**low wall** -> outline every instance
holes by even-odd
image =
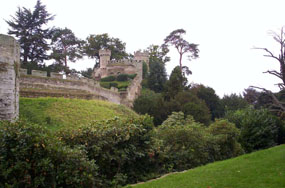
[[[120,93],[113,90],[109,90],[98,86],[100,84],[92,84],[89,82],[76,81],[72,80],[60,79],[45,77],[40,77],[25,75],[21,75],[20,80],[20,89],[31,88],[39,88],[39,84],[42,88],[49,88],[56,89],[54,88],[69,89],[80,90],[90,92],[88,93],[93,94],[112,102],[117,104],[121,104],[121,100]]]
[[[59,97],[78,98],[95,99],[106,100],[118,104],[123,104],[129,107],[133,107],[133,101],[139,96],[141,88],[142,74],[142,64],[140,63],[135,67],[139,72],[127,89],[127,91],[123,91],[119,92],[117,88],[108,89],[101,87],[99,82],[94,80],[83,77],[79,77],[75,75],[71,76],[67,75],[66,79],[63,79],[63,75],[56,73],[51,72],[49,77],[47,77],[47,72],[43,71],[32,71],[32,75],[27,75],[27,69],[21,69],[20,71],[21,75],[20,80],[20,92],[21,96],[30,97],[39,97],[52,96]],[[87,93],[82,94],[82,91]]]

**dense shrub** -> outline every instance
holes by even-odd
[[[128,79],[128,74],[121,74],[117,76],[116,80],[119,81],[127,81]]]
[[[183,170],[191,168],[207,163],[207,159],[209,158],[208,153],[205,149],[207,148],[206,136],[206,132],[204,127],[200,124],[195,122],[191,116],[188,116],[185,120],[183,112],[174,112],[162,125],[158,127],[156,134],[157,139],[162,140],[162,144],[161,148],[159,152],[161,162],[166,170]]]
[[[113,82],[109,83],[111,88],[112,87],[118,88],[118,83]]]
[[[240,142],[245,150],[247,152],[251,152],[255,150],[263,149],[271,147],[278,144],[284,143],[284,123],[279,119],[271,114],[268,110],[264,109],[260,109],[256,110],[257,109],[247,108],[249,109],[239,110],[235,112],[227,112],[226,117],[230,121],[236,124],[241,131]]]
[[[211,135],[214,142],[213,144],[219,148],[218,153],[216,149],[214,153],[211,154],[213,155],[215,160],[221,160],[234,157],[243,154],[244,152],[239,142],[238,141],[240,133],[239,129],[235,127],[235,125],[226,120],[222,119],[217,119],[216,121],[209,126],[208,130]]]
[[[238,142],[239,134],[239,130],[231,123],[226,120],[217,120],[208,127],[196,122],[191,115],[186,117],[183,112],[173,112],[162,125],[158,127],[156,132],[155,137],[161,144],[157,153],[157,161],[162,165],[160,168],[165,171],[174,170],[182,170],[191,168],[215,161],[234,157],[243,154],[243,150]]]
[[[93,161],[88,160],[85,152],[82,148],[78,147],[71,148],[65,145],[58,139],[49,135],[47,130],[36,125],[19,122],[14,123],[0,122],[0,187],[52,187],[91,187],[99,185],[98,177],[97,179],[97,167]]]
[[[107,76],[109,77],[105,77],[101,79],[101,82],[109,82],[117,80],[116,79],[116,77],[114,76]]]
[[[133,79],[138,75],[136,74],[128,74],[128,78]]]
[[[151,134],[153,128],[152,119],[148,116],[142,116],[142,117],[135,119],[122,120],[118,118],[115,118],[111,120],[99,122],[94,122],[87,126],[80,127],[76,130],[65,130],[60,132],[58,136],[67,144],[73,147],[80,145],[85,146],[89,159],[95,160],[99,168],[100,179],[104,182],[104,187],[114,187],[119,184],[132,183],[144,180],[152,171],[157,170],[152,168],[152,161],[149,156],[154,152],[153,146],[153,142]]]
[[[111,89],[109,88],[111,87],[109,82],[100,82],[100,86],[107,89]]]
[[[148,114],[154,117],[154,123],[155,125],[159,125],[167,118],[168,114],[165,110],[169,109],[165,107],[165,103],[164,103],[162,95],[148,89],[143,89],[140,96],[134,101],[133,110],[140,114]]]

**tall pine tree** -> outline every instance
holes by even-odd
[[[16,12],[15,16],[12,16],[12,20],[6,21],[10,28],[8,31],[8,34],[13,35],[17,38],[20,44],[21,48],[21,60],[24,66],[28,67],[32,65],[38,66],[40,62],[42,64],[44,60],[48,59],[47,51],[50,49],[47,40],[51,38],[52,29],[48,28],[42,28],[51,20],[55,17],[48,13],[46,9],[46,6],[42,4],[40,0],[38,0],[32,12],[30,9],[24,8],[18,8],[17,12]]]

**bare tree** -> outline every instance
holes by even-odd
[[[266,48],[253,48],[265,51],[265,57],[269,57],[274,59],[278,62],[280,66],[280,70],[279,71],[275,70],[268,70],[263,73],[267,73],[277,77],[278,78],[282,80],[282,82],[277,84],[281,91],[285,91],[285,34],[284,27],[282,27],[279,34],[275,32],[271,31],[271,34],[273,38],[279,45],[280,51],[278,55],[275,54],[270,50]],[[251,86],[251,88],[259,89],[265,93],[269,96],[270,96],[272,102],[271,107],[273,111],[277,111],[279,115],[284,114],[285,112],[285,103],[279,100],[277,96],[272,92],[271,91],[261,87]]]
[[[285,36],[284,27],[282,27],[280,31],[280,34],[277,33],[272,31],[271,34],[273,38],[280,46],[280,53],[277,55],[276,55],[270,50],[266,48],[253,48],[255,49],[259,49],[265,51],[266,54],[263,56],[272,58],[278,61],[280,65],[280,71],[274,70],[268,70],[265,72],[263,73],[268,73],[277,77],[282,80],[282,83],[279,83],[277,84],[281,90],[284,89],[285,89]]]

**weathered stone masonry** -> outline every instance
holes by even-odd
[[[17,119],[19,114],[19,83],[18,79],[19,79],[20,55],[20,50],[19,45],[13,37],[8,36],[0,34],[0,120],[9,120],[9,121]]]

